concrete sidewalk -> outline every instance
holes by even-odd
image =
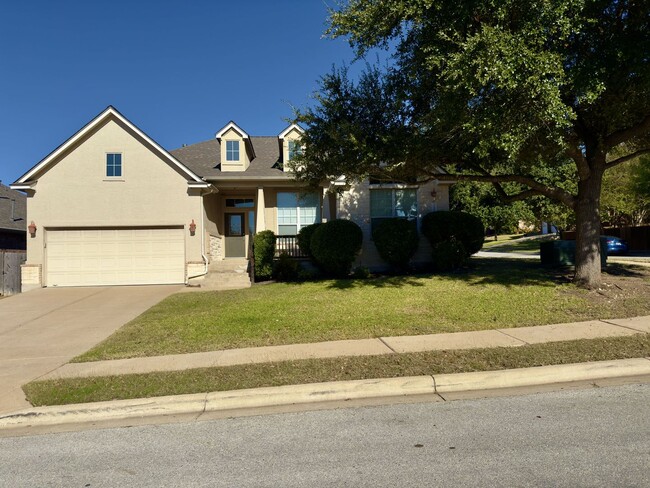
[[[66,364],[38,378],[43,380],[48,379],[107,376],[227,366],[318,358],[330,358],[346,356],[365,356],[443,350],[469,349],[499,347],[518,347],[524,345],[583,339],[589,339],[628,336],[643,333],[650,333],[650,316],[625,319],[599,320],[564,324],[426,335],[387,337],[368,339],[260,347],[152,357]]]

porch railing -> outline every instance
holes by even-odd
[[[276,236],[276,249],[275,251],[276,257],[283,253],[287,254],[293,258],[304,258],[309,257],[301,251],[298,245],[298,241],[297,236],[291,236],[283,235],[281,236]]]

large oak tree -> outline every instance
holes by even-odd
[[[349,79],[345,69],[334,69],[322,78],[315,105],[298,111],[296,118],[306,126],[305,151],[296,168],[298,177],[308,182],[343,175],[351,179],[375,175],[421,181],[431,179],[469,179],[492,183],[506,202],[542,195],[565,204],[575,212],[577,225],[576,282],[592,288],[600,282],[599,238],[600,228],[599,206],[603,176],[607,170],[650,151],[650,3],[646,0],[351,0],[330,13],[328,35],[347,38],[360,57],[377,47],[392,51],[392,61],[383,67],[369,65],[356,82]],[[562,177],[571,179],[572,185],[562,184]]]

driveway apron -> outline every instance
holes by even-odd
[[[29,406],[24,397],[21,386],[57,368],[104,339],[120,327],[171,294],[180,291],[182,287],[175,285],[158,285],[154,286],[78,287],[62,288],[42,288],[0,300],[0,414]]]

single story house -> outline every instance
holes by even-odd
[[[12,189],[26,192],[29,235],[27,242],[27,260],[22,269],[23,291],[42,286],[73,286],[184,283],[207,274],[213,261],[247,258],[251,236],[257,231],[269,229],[278,234],[278,247],[290,249],[300,228],[307,225],[336,218],[352,219],[364,230],[364,247],[358,263],[372,267],[381,263],[369,236],[374,219],[396,216],[418,218],[429,211],[448,209],[448,185],[434,181],[420,187],[397,184],[377,184],[369,182],[344,188],[342,192],[331,191],[335,185],[327,183],[316,191],[308,190],[295,180],[286,164],[300,148],[298,142],[302,129],[293,124],[276,136],[251,136],[234,122],[230,122],[211,139],[170,151],[163,148],[114,108],[110,106],[12,184]],[[419,253],[429,257],[425,244]]]
[[[13,250],[22,250],[26,249],[26,235],[27,231],[26,216],[26,196],[22,193],[11,189],[0,182],[0,250],[4,249]]]

